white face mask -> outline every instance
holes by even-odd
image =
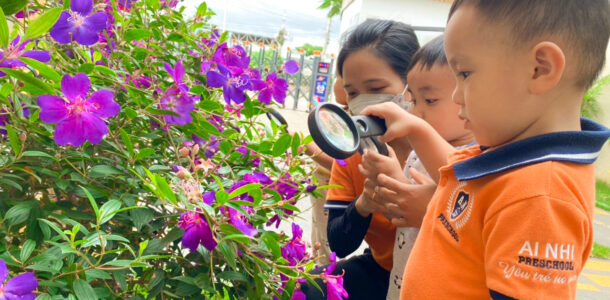
[[[397,95],[387,94],[363,94],[359,95],[347,103],[348,108],[351,114],[355,116],[360,114],[365,108],[369,106],[387,102],[393,102],[397,104],[407,111],[409,110],[410,102],[405,101],[404,96],[408,86],[405,87],[402,93]]]

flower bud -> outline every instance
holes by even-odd
[[[188,149],[184,147],[183,147],[179,149],[179,153],[183,156],[184,156],[188,157],[190,153],[189,149]]]
[[[199,144],[195,144],[193,148],[193,153],[197,154],[198,153],[199,153],[200,148]]]
[[[22,143],[24,143],[27,139],[27,135],[23,132],[19,134],[19,138]]]
[[[183,180],[187,178],[188,176],[187,171],[183,168],[184,169],[180,169],[177,173],[176,176],[181,179]]]

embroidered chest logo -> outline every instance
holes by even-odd
[[[472,208],[474,204],[474,196],[466,191],[465,190],[466,182],[460,182],[456,187],[448,200],[446,214],[450,216],[450,221],[455,224],[456,230],[464,226],[468,220],[472,212]]]

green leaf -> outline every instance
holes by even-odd
[[[23,191],[23,189],[20,184],[10,179],[6,178],[1,178],[0,181],[0,183],[3,183],[9,186],[11,186],[19,190],[19,191]]]
[[[132,262],[131,260],[115,260],[105,263],[105,265],[113,266],[120,267],[122,267],[129,266]]]
[[[139,256],[142,256],[143,253],[147,247],[149,242],[149,240],[148,240],[141,242],[139,245]]]
[[[254,190],[259,189],[261,188],[261,184],[257,183],[250,183],[236,189],[233,191],[228,195],[228,199],[232,199],[236,197]]]
[[[146,158],[155,154],[157,152],[153,149],[149,148],[144,148],[139,150],[137,155],[136,156],[136,160],[141,160]]]
[[[19,59],[33,68],[40,72],[41,75],[48,79],[53,81],[57,83],[60,83],[62,78],[60,74],[53,69],[54,68],[49,67],[47,63],[44,63],[37,60],[25,57],[20,57]]]
[[[199,17],[204,17],[207,11],[207,4],[208,3],[204,2],[202,4],[201,3],[197,9],[197,13],[195,14]]]
[[[222,272],[221,272],[216,275],[218,278],[225,279],[231,282],[234,281],[238,281],[247,282],[249,277],[242,273],[234,271],[224,271]]]
[[[17,133],[11,125],[6,124],[5,127],[9,137],[10,144],[16,156],[21,152],[21,143],[20,141]]]
[[[86,275],[88,279],[103,279],[108,280],[112,279],[112,278],[108,272],[101,270],[96,269],[93,269],[85,271],[85,275]]]
[[[281,255],[281,249],[279,244],[277,240],[277,235],[276,233],[268,232],[264,232],[261,237],[261,239],[269,249],[272,253],[275,259],[279,258]]]
[[[135,156],[134,155],[134,149],[133,144],[129,136],[126,131],[122,128],[119,130],[120,136],[123,142],[131,157]]]
[[[37,220],[41,221],[50,227],[60,235],[64,240],[68,241],[70,240],[63,230],[62,230],[53,223],[45,219],[38,218],[40,219]]]
[[[25,31],[24,40],[29,39],[35,39],[48,32],[58,20],[63,9],[60,7],[56,7],[49,10],[32,22]]]
[[[112,219],[112,218],[120,208],[122,204],[120,201],[116,200],[113,199],[108,201],[101,206],[100,211],[100,220],[99,225],[101,225]]]
[[[25,222],[29,218],[30,212],[35,205],[38,204],[34,201],[29,201],[25,202],[21,202],[10,208],[6,213],[4,217],[6,221],[9,225],[16,225]]]
[[[21,250],[20,253],[20,258],[21,262],[25,262],[30,256],[36,246],[36,242],[32,240],[28,239],[23,245]]]
[[[0,0],[0,7],[3,11],[5,15],[12,15],[18,12],[27,4],[27,0]]]
[[[140,40],[145,39],[151,36],[152,34],[151,32],[145,29],[139,29],[131,28],[125,33],[124,38],[128,42],[136,40]]]
[[[272,152],[272,156],[277,157],[282,156],[290,146],[290,145],[292,138],[289,134],[283,134],[276,142],[273,147]]]
[[[90,284],[85,281],[81,279],[76,279],[73,283],[73,287],[75,295],[76,295],[79,300],[96,300],[98,299],[96,294]]]
[[[53,300],[53,299],[49,294],[43,293],[45,294],[41,294],[36,297],[36,300]]]
[[[86,188],[81,186],[82,191],[84,192],[90,203],[95,213],[97,219],[99,220],[100,218],[100,212],[98,207],[93,197],[90,192]]]
[[[0,68],[1,71],[5,73],[14,78],[29,84],[45,92],[50,94],[54,94],[54,89],[39,79],[29,74],[24,73],[20,71],[7,68]]]
[[[116,175],[123,174],[124,173],[119,170],[111,166],[105,165],[99,165],[92,167],[89,171],[89,176],[93,178],[97,178],[108,177]]]
[[[23,152],[22,156],[27,157],[42,157],[49,158],[53,160],[58,161],[56,158],[46,153],[39,151],[26,151],[24,152]]]
[[[9,31],[8,24],[4,12],[0,7],[0,46],[5,47],[7,47],[9,43]]]
[[[168,200],[174,204],[177,202],[175,194],[165,179],[161,176],[157,174],[155,174],[155,179],[157,187],[158,187]]]
[[[115,72],[111,69],[105,66],[100,65],[96,65],[94,68],[96,71],[104,75],[115,77],[117,76]]]

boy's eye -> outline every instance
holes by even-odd
[[[426,104],[430,105],[435,103],[439,100],[437,99],[425,99]]]
[[[378,92],[384,89],[384,87],[376,87],[374,88],[370,88],[370,91],[374,92]]]
[[[414,98],[413,97],[411,101],[410,101],[413,106],[416,105],[416,99]]]
[[[466,79],[470,74],[470,72],[466,71],[462,71],[464,72],[460,72],[459,71],[458,76],[464,78],[462,79]]]

